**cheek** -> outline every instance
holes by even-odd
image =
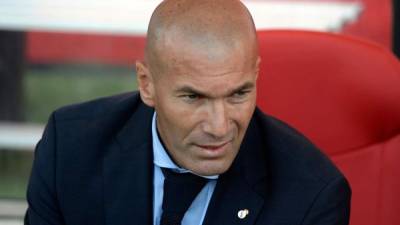
[[[252,116],[255,109],[255,101],[250,101],[243,104],[242,104],[239,106],[235,107],[231,110],[232,114],[231,114],[233,119],[237,124],[239,127],[239,129],[245,129],[247,126]]]
[[[171,100],[169,101],[165,101],[161,104],[157,104],[156,108],[160,121],[162,127],[169,137],[170,141],[176,144],[178,143],[184,142],[185,138],[192,132],[193,128],[192,123],[193,125],[193,112],[181,104],[180,104],[175,101]]]

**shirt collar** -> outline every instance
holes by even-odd
[[[171,159],[167,153],[159,138],[156,126],[156,113],[155,111],[153,116],[152,123],[152,136],[153,152],[154,158],[153,163],[157,166],[161,168],[167,168],[179,173],[186,173],[191,172],[189,173],[195,174],[189,170],[180,167],[175,164]],[[220,176],[218,175],[215,175],[211,176],[201,176],[208,179],[216,179]]]

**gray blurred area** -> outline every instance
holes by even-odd
[[[0,120],[10,120],[14,121],[22,119],[22,77],[25,65],[25,32],[0,31],[0,107]]]

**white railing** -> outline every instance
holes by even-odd
[[[0,122],[0,149],[5,149],[26,151],[30,151],[34,149],[36,144],[40,139],[42,135],[44,129],[44,125],[30,124],[20,123]]]
[[[10,200],[0,199],[0,225],[22,225],[23,223],[23,219],[25,212],[27,208],[27,204],[25,201],[15,200]]]
[[[0,29],[17,30],[31,30],[86,32],[140,35],[144,35],[152,12],[160,1],[158,0],[147,0],[143,1],[135,0],[55,0],[0,0]],[[330,31],[339,31],[345,23],[351,22],[357,19],[362,9],[361,3],[355,2],[326,2],[287,0],[271,0],[267,1],[255,0],[244,0],[254,18],[257,29],[285,28]]]
[[[0,225],[23,225],[23,222],[21,218],[21,220],[15,219],[1,219],[0,217]]]

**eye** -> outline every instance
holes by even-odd
[[[247,90],[240,90],[236,92],[235,92],[232,97],[237,98],[242,98],[246,96],[247,96],[247,94],[251,91]]]
[[[251,91],[249,90],[240,90],[236,92],[231,95],[230,100],[233,103],[239,103],[244,102],[247,98],[247,97]]]
[[[192,103],[193,102],[200,99],[201,97],[200,95],[191,93],[192,94],[185,94],[178,96],[186,102]]]
[[[186,98],[190,99],[194,100],[192,99],[197,99],[199,96],[195,94],[189,94],[185,96]]]

